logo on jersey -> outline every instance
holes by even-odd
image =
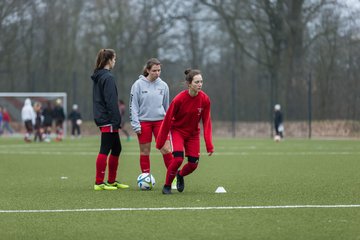
[[[200,116],[202,112],[203,108],[198,108],[198,116]]]
[[[164,95],[164,89],[158,89],[160,95]]]

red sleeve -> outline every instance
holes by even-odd
[[[156,147],[157,149],[161,149],[164,145],[167,139],[167,137],[169,133],[172,121],[175,111],[175,101],[172,101],[167,111],[160,128],[159,131],[156,141]]]
[[[212,141],[212,126],[210,108],[210,101],[208,98],[203,112],[202,118],[204,133],[204,138],[206,146],[207,152],[214,152],[214,147]]]

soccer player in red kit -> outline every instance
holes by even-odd
[[[184,177],[192,173],[197,168],[200,155],[200,130],[199,123],[202,118],[204,135],[207,152],[210,157],[214,151],[214,147],[212,141],[212,127],[210,109],[210,98],[201,90],[203,83],[201,72],[198,70],[188,69],[184,71],[186,76],[185,80],[188,85],[188,89],[181,92],[173,99],[167,111],[159,132],[156,144],[157,149],[162,149],[169,133],[170,135],[174,158],[167,170],[165,184],[162,191],[163,194],[171,194],[171,184],[174,178],[177,177],[177,190],[181,193],[184,189]],[[183,166],[181,170],[178,170],[182,164],[185,155],[189,161]]]

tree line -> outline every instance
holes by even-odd
[[[92,119],[92,83],[90,79],[93,69],[96,54],[100,48],[113,48],[117,53],[117,62],[113,72],[117,80],[119,97],[128,102],[131,85],[141,73],[145,60],[156,56],[162,63],[162,79],[168,83],[172,97],[185,88],[183,70],[189,67],[202,69],[204,79],[204,89],[212,99],[212,118],[222,121],[267,121],[271,118],[273,107],[276,103],[281,104],[287,120],[307,120],[310,108],[314,120],[341,119],[359,120],[360,86],[358,77],[360,73],[359,6],[351,6],[340,0],[132,0],[2,0],[0,6],[0,92],[67,92],[69,106],[77,102],[85,118]]]

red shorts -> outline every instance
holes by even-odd
[[[141,128],[141,134],[137,134],[139,143],[141,144],[150,143],[152,142],[152,136],[153,134],[155,138],[155,140],[158,135],[159,130],[162,123],[162,120],[158,120],[160,121],[148,121],[140,122]]]
[[[197,135],[187,136],[175,130],[171,130],[170,136],[172,148],[173,152],[183,152],[185,148],[185,156],[198,157],[200,157],[200,135]]]
[[[103,133],[110,133],[117,132],[120,130],[116,129],[112,129],[114,128],[111,126],[102,126],[104,127],[100,127],[100,131]]]

